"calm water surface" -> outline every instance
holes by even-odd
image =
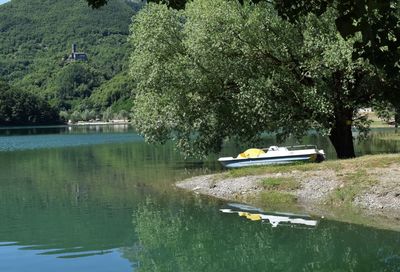
[[[205,197],[196,196],[174,189],[172,183],[185,177],[221,170],[214,162],[215,157],[209,158],[207,162],[186,161],[174,150],[171,144],[164,146],[152,146],[144,143],[142,139],[128,128],[123,127],[40,128],[0,130],[0,271],[72,271],[76,272],[105,271],[332,271],[400,271],[400,233],[321,219],[316,228],[304,228],[285,226],[272,227],[266,223],[249,221],[234,214],[223,214],[218,211],[225,203]],[[374,130],[372,139],[357,144],[357,153],[362,154],[400,151],[399,141],[393,140],[394,131],[390,130]],[[327,150],[329,157],[333,158],[332,148],[324,138],[309,135],[303,142],[315,143]],[[232,143],[222,152],[226,154],[237,153],[241,147]],[[265,144],[272,144],[275,139],[267,137]]]

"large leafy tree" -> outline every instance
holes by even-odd
[[[400,43],[400,39],[395,37],[400,37],[400,26],[399,21],[400,5],[397,0],[389,0],[385,1],[377,0],[361,0],[347,1],[325,0],[247,0],[252,3],[267,2],[273,4],[275,8],[283,18],[293,22],[306,15],[310,12],[319,15],[325,12],[327,8],[334,6],[337,10],[337,15],[335,19],[335,23],[340,34],[345,38],[350,37],[357,32],[362,33],[362,39],[355,44],[358,50],[354,57],[357,58],[359,54],[367,58],[376,65],[383,67],[393,75],[397,75],[400,70],[400,65],[399,61],[400,55],[399,49]],[[174,9],[184,9],[188,0],[148,0],[146,2],[163,3]],[[86,0],[89,6],[94,8],[98,8],[107,4],[109,0]],[[244,0],[236,0],[243,5]]]
[[[355,157],[351,128],[355,124],[363,129],[363,120],[357,118],[357,109],[370,105],[382,77],[378,68],[361,55],[355,56],[355,45],[363,39],[359,32],[344,38],[339,32],[335,24],[339,11],[331,6],[318,16],[313,13],[309,13],[292,22],[283,18],[272,3],[251,4],[247,2],[242,5],[236,1],[220,0],[198,0],[187,4],[185,11],[177,11],[164,5],[149,4],[136,18],[132,28],[132,40],[135,50],[131,60],[132,74],[138,84],[138,93],[135,105],[135,123],[140,132],[149,140],[158,141],[175,138],[182,151],[206,153],[219,150],[225,137],[235,136],[247,141],[253,141],[264,131],[276,131],[282,138],[291,134],[300,136],[312,128],[328,134],[339,158]]]
[[[306,129],[315,128],[328,134],[340,158],[354,157],[351,129],[352,124],[364,129],[365,122],[355,114],[360,107],[369,106],[373,100],[397,103],[399,61],[399,9],[397,1],[336,1],[332,0],[292,1],[281,0],[271,1],[218,1],[217,5],[235,6],[236,10],[228,8],[223,12],[214,12],[212,3],[200,0],[186,5],[187,0],[167,1],[152,0],[147,2],[165,3],[175,9],[182,9],[186,6],[188,10],[180,13],[163,8],[163,12],[154,7],[147,11],[135,22],[133,43],[136,47],[132,68],[142,90],[137,98],[136,123],[148,139],[161,141],[173,137],[178,139],[178,144],[183,150],[214,151],[219,150],[223,138],[227,136],[237,136],[250,141],[263,130],[277,130],[282,137],[291,133],[301,135]],[[87,0],[94,8],[103,5],[108,1],[95,1]],[[255,20],[252,16],[264,8],[264,15]],[[245,31],[249,24],[255,26],[251,36]],[[193,11],[198,6],[203,17],[199,18]],[[235,32],[229,24],[236,21]],[[293,94],[284,96],[275,90]],[[202,19],[212,19],[209,24]],[[262,4],[251,6],[249,2]],[[146,69],[139,71],[137,67]]]

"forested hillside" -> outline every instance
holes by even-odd
[[[35,125],[58,124],[61,122],[59,115],[55,108],[52,107],[43,99],[33,94],[23,91],[14,89],[4,82],[0,81],[0,126],[27,125]]]
[[[73,112],[78,113],[86,111],[94,112],[99,117],[105,110],[111,111],[130,110],[131,84],[128,77],[122,75],[127,73],[126,63],[129,57],[129,46],[127,39],[129,32],[129,26],[132,17],[142,4],[140,0],[135,1],[117,0],[97,10],[90,8],[85,1],[77,0],[14,0],[0,6],[0,78],[6,81],[15,88],[35,94],[43,98],[65,115]],[[88,61],[84,62],[72,62],[67,60],[73,43],[77,44],[78,51],[87,53]],[[114,103],[119,104],[113,108]]]

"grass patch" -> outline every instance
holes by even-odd
[[[290,191],[295,190],[300,188],[301,184],[292,177],[269,177],[271,178],[266,178],[261,180],[261,184],[265,190],[279,190]]]
[[[342,177],[344,184],[343,188],[338,188],[331,194],[330,199],[331,203],[340,205],[351,206],[352,203],[356,196],[366,189],[371,186],[375,183],[367,173],[366,169],[360,169],[355,172],[347,174]]]
[[[268,207],[279,207],[292,205],[296,204],[297,198],[293,195],[288,193],[276,191],[267,191],[260,193],[260,199],[261,205]]]
[[[268,177],[270,178],[265,178],[260,181],[264,189],[264,191],[259,194],[259,202],[261,206],[269,208],[279,208],[293,206],[297,203],[297,197],[287,192],[288,191],[292,191],[300,188],[300,183],[292,177]]]
[[[301,183],[296,180],[296,175],[291,173],[295,171],[304,173],[308,171],[312,175],[324,176],[326,171],[327,178],[332,178],[337,179],[342,182],[341,186],[331,191],[329,196],[323,200],[324,204],[332,208],[333,207],[347,209],[351,209],[355,198],[370,188],[378,182],[372,173],[378,169],[395,168],[400,167],[400,154],[383,154],[379,155],[368,155],[351,159],[325,161],[321,163],[309,163],[285,165],[274,165],[233,169],[219,175],[220,179],[256,175],[269,175],[278,173],[282,173],[282,176],[276,177],[265,178],[260,181],[260,185],[264,190],[254,199],[259,205],[269,208],[284,208],[288,207],[292,208],[296,206],[297,199],[291,192],[300,188]],[[292,177],[287,177],[289,172]]]
[[[364,170],[380,168],[384,168],[394,163],[399,163],[400,161],[400,155],[398,154],[386,154],[382,155],[368,155],[348,160],[340,160],[337,162],[342,162],[342,167],[351,167],[351,168],[356,170],[360,170],[364,169]]]
[[[288,164],[284,165],[280,164],[260,166],[247,167],[232,169],[224,173],[224,178],[232,178],[246,176],[257,175],[261,175],[271,173],[285,172],[298,171],[308,171],[319,170],[323,164],[311,163],[294,163],[292,164]]]
[[[228,170],[222,174],[219,178],[223,179],[226,178],[234,178],[246,176],[270,174],[273,173],[289,173],[293,171],[307,172],[308,171],[318,171],[333,170],[341,176],[343,172],[350,171],[352,172],[364,169],[364,170],[378,168],[383,168],[395,163],[399,164],[400,160],[400,154],[385,154],[383,155],[368,155],[351,159],[325,161],[321,163],[302,163],[282,165],[272,165],[248,167]]]

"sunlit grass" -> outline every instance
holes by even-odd
[[[270,178],[265,178],[261,180],[261,184],[263,187],[263,189],[270,190],[279,190],[290,191],[294,190],[299,189],[301,185],[298,181],[296,181],[294,177],[268,177]]]
[[[272,165],[249,167],[234,169],[229,170],[221,175],[221,178],[232,178],[256,175],[262,175],[276,173],[289,173],[295,171],[299,171],[303,172],[310,171],[317,171],[332,170],[339,174],[345,171],[354,171],[358,169],[383,168],[395,163],[400,163],[400,154],[383,154],[381,155],[368,155],[352,159],[338,160],[325,161],[321,163],[301,163],[282,165]]]
[[[376,182],[367,172],[366,168],[362,169],[358,169],[357,171],[348,173],[342,176],[341,178],[344,183],[343,187],[336,188],[330,196],[329,202],[337,205],[341,205],[350,206],[353,201],[354,201],[355,197],[371,186]]]
[[[246,167],[242,168],[232,169],[224,173],[224,178],[231,177],[233,178],[236,177],[255,175],[260,175],[272,173],[286,172],[297,171],[308,171],[317,170],[320,168],[320,164],[306,163],[294,163],[292,164],[280,164],[261,166]]]
[[[261,193],[260,193],[259,197],[260,203],[262,206],[274,208],[273,207],[287,206],[291,205],[295,205],[297,201],[296,197],[293,195],[288,193],[277,191],[265,191]]]

